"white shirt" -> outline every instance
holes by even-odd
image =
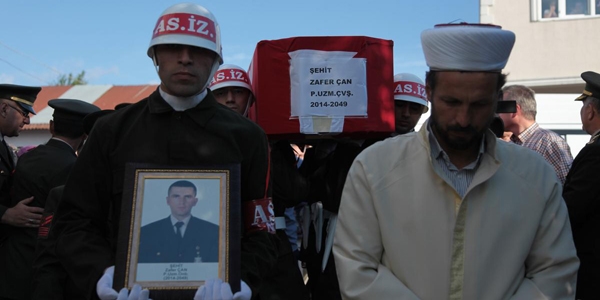
[[[189,222],[191,215],[187,217],[182,220],[179,220],[174,217],[171,215],[170,217],[174,232],[177,233],[177,229],[175,226],[176,223],[181,221],[183,224],[180,229],[182,237],[186,236],[185,235],[185,231]]]

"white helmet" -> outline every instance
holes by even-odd
[[[230,64],[222,64],[219,68],[213,77],[209,87],[213,91],[221,88],[234,86],[237,87],[242,87],[248,89],[253,95],[253,92],[249,77],[246,71],[242,68],[236,65]]]
[[[255,98],[249,77],[246,71],[242,68],[236,65],[230,64],[222,64],[219,68],[213,77],[211,82],[208,87],[213,91],[223,88],[228,87],[242,87],[248,89],[250,92],[248,100],[245,107],[243,115],[246,117],[249,111],[249,107],[253,104]]]
[[[423,113],[426,113],[428,110],[428,103],[426,91],[424,82],[417,76],[413,74],[407,73],[399,73],[394,76],[394,100],[402,100],[417,103],[425,106]]]
[[[180,3],[167,8],[160,16],[154,28],[151,41],[147,53],[150,58],[154,58],[154,46],[164,44],[178,44],[198,47],[210,50],[218,54],[218,65],[223,64],[220,32],[220,28],[213,14],[205,8],[199,5],[190,3]]]

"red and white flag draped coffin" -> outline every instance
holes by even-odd
[[[394,131],[393,68],[393,41],[363,36],[339,36],[335,37],[298,37],[261,41],[257,45],[249,70],[252,86],[256,101],[249,111],[249,116],[263,128],[270,138],[298,138],[322,135],[337,135],[363,138],[389,134]]]

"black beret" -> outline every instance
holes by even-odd
[[[25,110],[33,114],[37,114],[36,113],[33,108],[33,104],[38,94],[41,90],[41,87],[22,86],[18,85],[8,84],[0,84],[0,98],[11,100],[15,102]]]
[[[590,71],[588,71],[581,74],[581,78],[587,83],[582,94],[574,100],[585,100],[589,95],[597,99],[600,99],[600,74]]]

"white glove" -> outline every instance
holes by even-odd
[[[233,294],[230,286],[228,283],[224,282],[220,279],[210,279],[205,282],[205,284],[198,289],[195,295],[194,300],[250,300],[252,295],[251,289],[249,287],[244,281],[241,281],[241,291]]]
[[[241,290],[233,295],[233,300],[250,300],[252,296],[252,292],[249,286],[243,281],[241,281]]]
[[[137,284],[134,285],[130,294],[127,288],[123,288],[118,294],[112,287],[113,283],[114,269],[114,265],[105,270],[104,275],[100,279],[97,284],[97,293],[100,299],[103,300],[149,300],[149,290],[147,289],[142,290],[141,286]]]

